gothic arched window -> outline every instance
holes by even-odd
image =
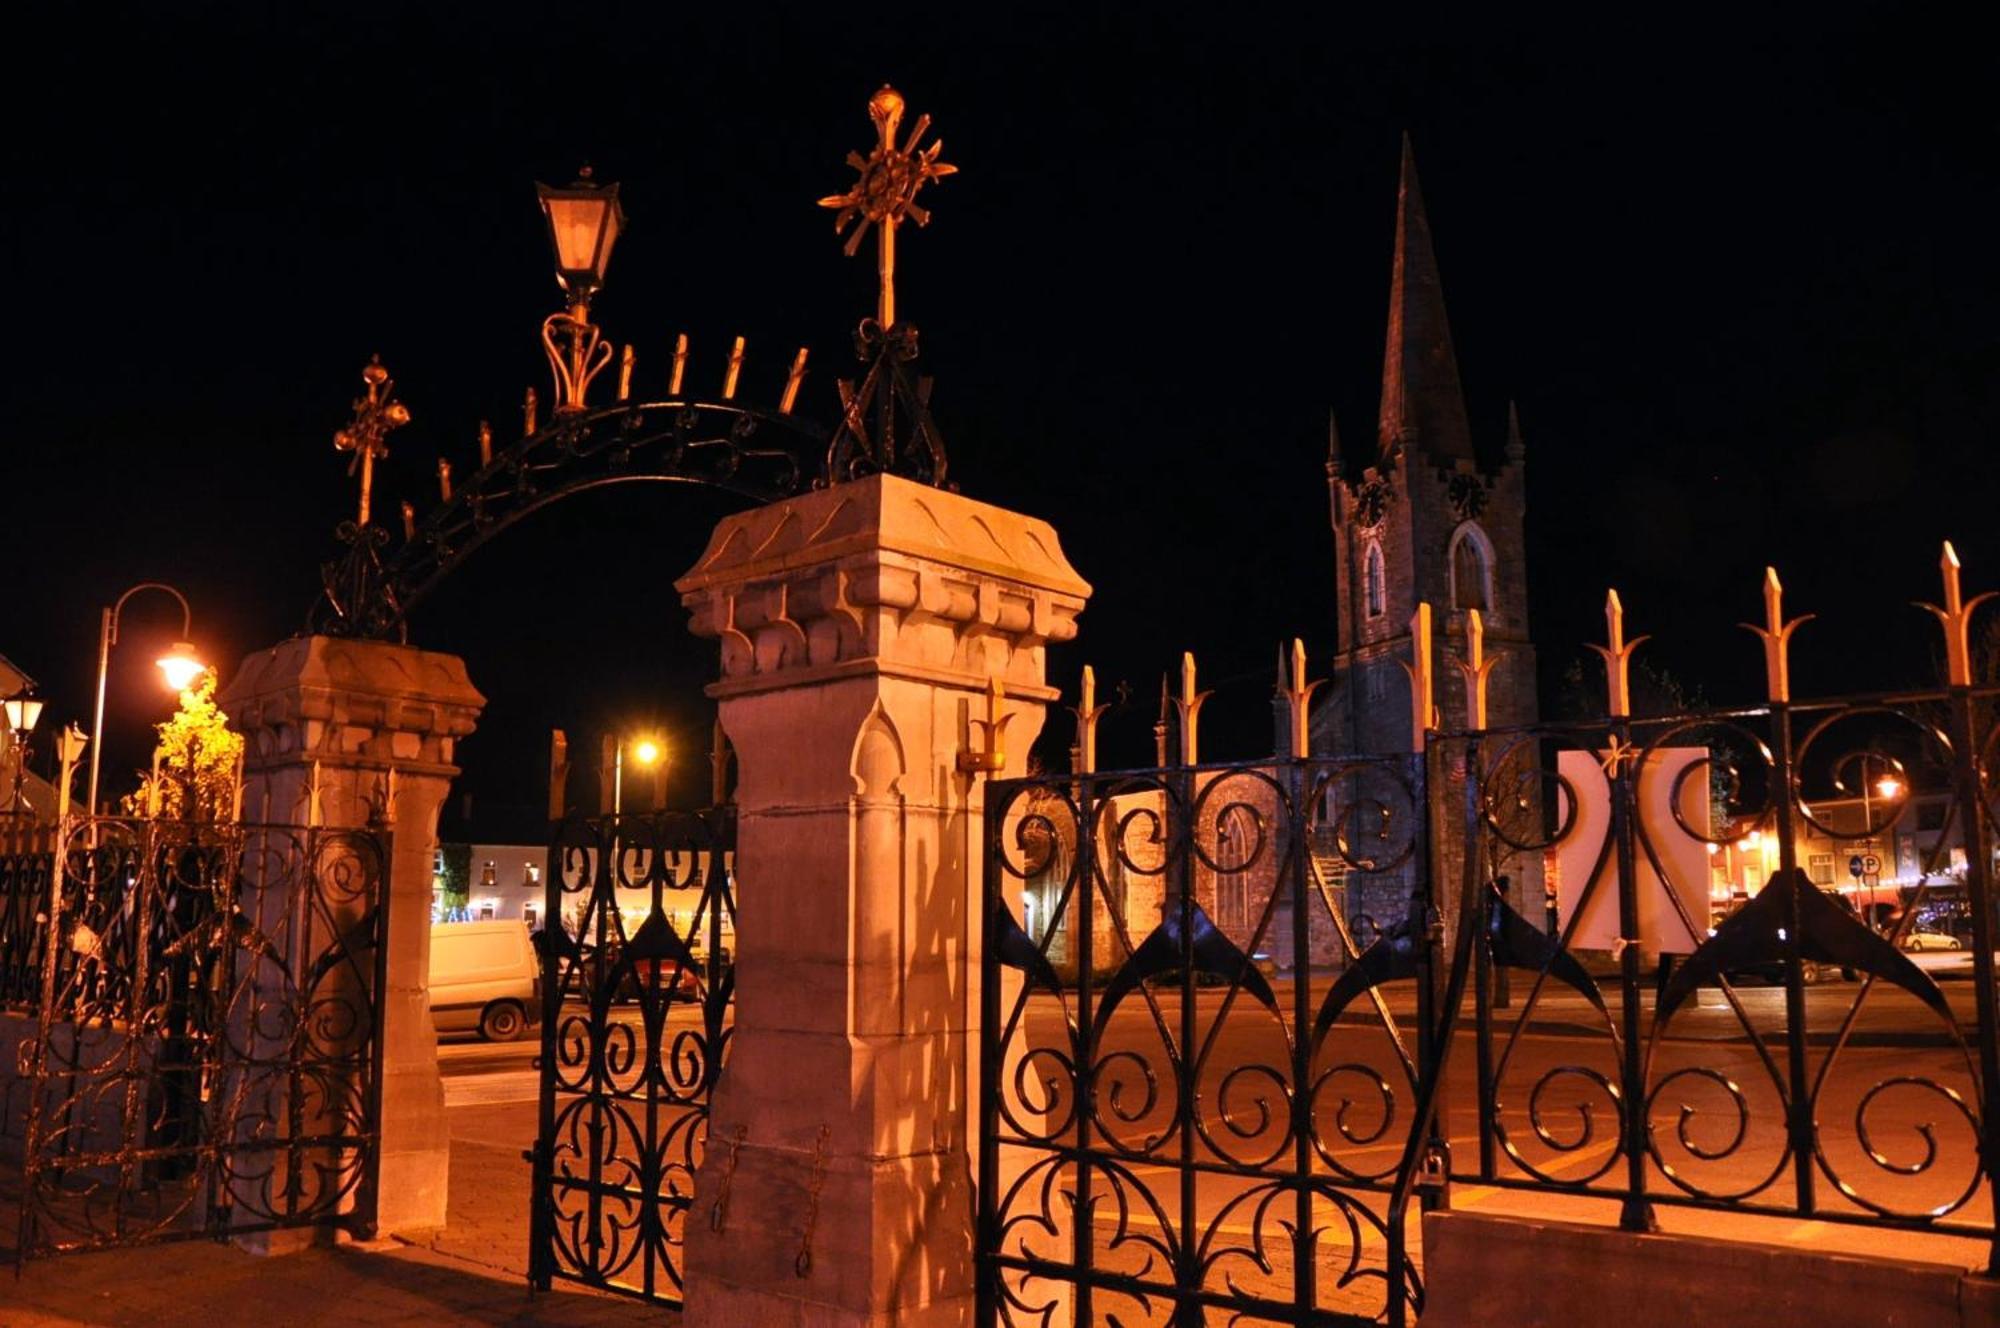
[[[1483,613],[1491,613],[1493,560],[1491,542],[1477,523],[1468,521],[1457,530],[1450,545],[1449,560],[1452,606],[1456,610],[1478,609]]]
[[[1366,616],[1372,618],[1382,616],[1386,610],[1386,576],[1384,560],[1379,544],[1371,541],[1366,547],[1364,562],[1364,592]]]

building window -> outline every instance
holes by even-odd
[[[538,920],[538,912],[537,907],[531,904],[524,906],[523,913],[524,922],[529,930],[534,930]]]
[[[1836,881],[1835,860],[1832,854],[1810,854],[1809,859],[1809,877],[1815,883],[1821,885],[1833,885]]]
[[[1364,559],[1364,593],[1367,618],[1381,617],[1386,612],[1386,576],[1383,556],[1378,543],[1370,542],[1366,547]]]
[[[1449,551],[1449,560],[1452,607],[1456,610],[1477,610],[1490,613],[1492,605],[1492,552],[1490,541],[1477,523],[1468,521],[1459,527],[1452,540]]]

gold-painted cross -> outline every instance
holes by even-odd
[[[337,451],[354,453],[347,472],[351,478],[359,471],[360,481],[357,525],[365,529],[370,523],[373,471],[376,459],[387,457],[386,437],[389,432],[410,422],[410,415],[406,407],[394,400],[394,384],[377,354],[361,372],[367,394],[352,401],[353,417],[346,427],[335,432],[333,441]]]
[[[877,322],[885,330],[895,326],[895,232],[906,217],[926,226],[929,212],[915,203],[917,193],[925,184],[957,172],[957,167],[940,161],[941,141],[920,150],[917,145],[931,124],[929,115],[920,116],[900,148],[895,141],[906,105],[902,96],[886,84],[869,102],[869,113],[877,129],[878,142],[868,157],[851,151],[845,161],[858,172],[856,181],[846,193],[820,198],[819,206],[838,209],[835,225],[837,235],[856,222],[843,251],[854,255],[871,223],[877,228],[879,287]]]

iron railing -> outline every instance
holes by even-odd
[[[539,1126],[532,1161],[530,1282],[545,1290],[558,1278],[670,1306],[681,1303],[685,1228],[693,1207],[695,1174],[705,1153],[711,1095],[727,1054],[733,1015],[735,902],[729,866],[734,843],[733,808],[565,820],[556,828],[550,851],[542,939],[542,1034]]]
[[[1372,1322],[1422,1295],[1405,1236],[1408,1109],[1423,1064],[1434,1061],[1428,973],[1434,916],[1422,891],[1428,854],[1423,763],[1408,757],[1349,757],[997,781],[987,788],[986,962],[982,1006],[980,1248],[985,1322],[1036,1323],[1060,1300],[1076,1322],[1196,1322],[1205,1310],[1281,1322]],[[1312,848],[1329,843],[1352,880],[1401,883],[1406,915],[1371,947],[1357,943]],[[1415,979],[1417,1003],[1399,1010],[1385,993],[1397,979]],[[1021,927],[1020,904],[1032,914],[1033,936]]]
[[[1464,614],[1465,732],[1437,732],[1431,660],[1450,647],[1422,605],[1411,621],[1414,753],[1196,765],[1194,664],[1184,661],[1180,764],[1107,775],[1089,770],[1096,716],[1087,673],[1072,775],[992,782],[987,791],[978,1240],[982,1324],[1199,1322],[1208,1311],[1285,1324],[1406,1323],[1423,1308],[1423,1284],[1406,1232],[1412,1205],[1450,1206],[1454,1185],[1503,1196],[1594,1200],[1626,1230],[1653,1230],[1663,1206],[1758,1218],[1801,1219],[1979,1241],[1988,1275],[2000,1275],[2000,1016],[1996,1016],[1995,760],[2000,758],[2000,686],[1974,685],[1966,600],[1948,547],[1944,562],[1945,685],[1811,701],[1791,697],[1781,586],[1766,576],[1766,704],[1634,719],[1621,605],[1608,599],[1607,700],[1599,720],[1487,728],[1479,615]],[[1290,703],[1290,750],[1306,748],[1309,687],[1297,646],[1278,693]],[[1155,740],[1167,759],[1166,701]]]
[[[372,1234],[381,1077],[380,996],[383,986],[389,845],[386,834],[296,826],[216,825],[124,818],[68,818],[60,827],[55,852],[16,878],[49,884],[37,903],[32,1010],[13,1016],[15,1069],[26,1091],[19,1257],[325,1223]]]
[[[1981,1237],[1996,1263],[1992,1158],[2000,1155],[1994,976],[1993,789],[1988,766],[2000,733],[1991,720],[2000,689],[1965,687],[1441,737],[1432,759],[1462,768],[1464,861],[1446,1019],[1467,1015],[1474,1092],[1458,1096],[1440,1128],[1477,1144],[1453,1156],[1453,1179],[1482,1185],[1616,1199],[1625,1228],[1652,1229],[1658,1204]],[[1801,845],[1830,848],[1838,881],[1869,859],[1915,873],[1903,886],[1860,891],[1858,907],[1830,881],[1810,879]],[[1710,907],[1711,860],[1749,848],[1770,866],[1755,896]],[[1524,918],[1495,883],[1552,867],[1553,927]],[[1935,969],[1911,955],[1903,943],[1944,914],[1934,945],[1960,948]],[[1531,1031],[1552,1021],[1568,1029],[1560,1059],[1537,1058]],[[1501,970],[1514,972],[1513,1000],[1496,1001]]]

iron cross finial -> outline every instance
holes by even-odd
[[[365,530],[370,521],[374,461],[387,456],[386,435],[410,421],[410,415],[406,407],[394,400],[394,382],[376,354],[361,372],[367,394],[352,401],[353,417],[346,427],[335,432],[333,440],[336,450],[355,453],[346,473],[351,477],[359,471],[360,483],[357,526]]]
[[[820,198],[819,206],[836,209],[835,233],[843,233],[853,223],[843,252],[854,255],[871,224],[877,227],[879,286],[877,322],[885,330],[895,326],[895,230],[906,217],[926,226],[929,213],[914,201],[923,185],[957,172],[957,167],[940,161],[941,140],[919,150],[918,144],[930,127],[930,116],[921,115],[899,148],[896,139],[905,109],[904,98],[887,84],[869,100],[869,113],[877,129],[877,143],[868,157],[851,151],[845,161],[858,172],[856,181],[846,193]]]

